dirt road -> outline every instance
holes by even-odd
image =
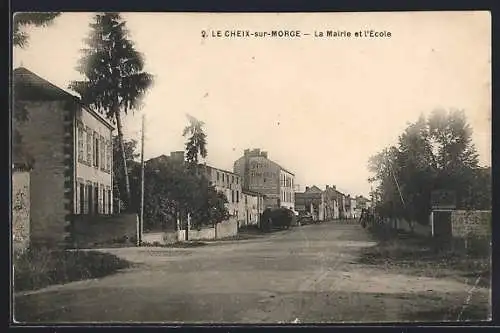
[[[467,302],[470,286],[456,279],[436,278],[402,274],[388,268],[358,264],[359,250],[376,244],[357,223],[329,222],[323,224],[298,227],[258,239],[217,243],[195,248],[136,248],[112,249],[108,251],[135,263],[134,267],[108,277],[51,287],[35,292],[18,294],[15,299],[16,320],[23,322],[159,322],[168,323],[280,323],[393,322],[413,320],[442,320],[428,315],[435,310],[459,306]],[[476,297],[488,297],[490,291],[479,287],[474,290]]]

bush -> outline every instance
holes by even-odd
[[[64,283],[92,278],[102,277],[114,273],[119,270],[130,266],[129,262],[110,254],[93,251],[73,251],[38,249],[36,250],[32,249],[27,251],[14,260],[14,287],[16,291],[29,290],[37,289],[51,285]]]

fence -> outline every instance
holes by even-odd
[[[69,246],[75,248],[90,248],[106,246],[118,243],[125,244],[135,242],[137,230],[137,214],[116,214],[114,215],[79,215],[75,216],[70,227],[70,242]]]

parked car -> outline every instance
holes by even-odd
[[[299,222],[302,224],[300,225],[310,224],[314,223],[313,216],[308,212],[304,213],[299,215]]]

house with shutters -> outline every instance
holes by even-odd
[[[42,78],[26,68],[20,67],[13,71],[13,113],[22,112],[26,114],[23,120],[17,120],[13,117],[13,128],[19,133],[19,137],[13,140],[13,153],[22,152],[31,160],[30,187],[30,240],[33,245],[48,246],[62,246],[68,243],[70,227],[74,219],[98,215],[109,215],[113,213],[112,142],[112,134],[115,127],[114,122],[106,118],[104,114],[83,105],[78,97]]]

